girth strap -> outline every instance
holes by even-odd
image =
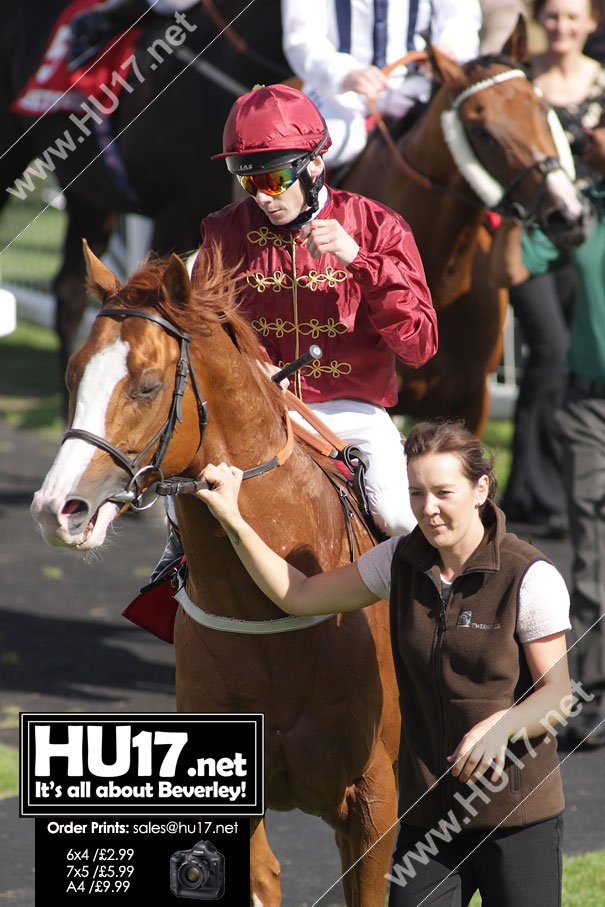
[[[265,635],[309,628],[332,618],[336,615],[331,614],[308,616],[291,616],[267,620],[247,620],[217,615],[203,610],[191,600],[184,586],[175,593],[174,597],[189,616],[199,624],[211,629],[242,634]]]

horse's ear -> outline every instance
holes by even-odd
[[[83,251],[86,267],[87,281],[91,288],[97,291],[101,301],[104,301],[105,297],[115,292],[119,287],[119,281],[113,272],[107,267],[103,263],[91,250],[86,239],[82,239]]]
[[[461,66],[449,56],[437,47],[427,43],[427,51],[431,67],[434,80],[455,89],[461,90],[466,87],[467,81]]]
[[[173,253],[170,258],[163,277],[162,283],[167,296],[171,301],[180,305],[185,306],[189,303],[191,295],[191,282],[187,268],[179,256]]]
[[[528,43],[528,30],[526,18],[520,14],[517,20],[516,26],[504,45],[502,49],[503,54],[518,62],[525,63],[528,59],[529,50]]]

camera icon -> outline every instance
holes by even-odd
[[[202,900],[216,900],[223,896],[225,888],[225,877],[224,856],[208,841],[200,841],[187,851],[178,851],[173,854],[170,861],[170,887],[172,892],[176,897]]]

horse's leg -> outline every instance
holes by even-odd
[[[389,870],[395,839],[397,815],[396,783],[393,765],[385,749],[381,746],[377,751],[368,771],[347,794],[346,816],[343,822],[336,825],[336,840],[340,855],[343,874],[342,882],[348,907],[383,907],[386,889],[386,874]]]
[[[485,331],[484,342],[490,354],[485,366],[483,378],[470,392],[467,398],[463,401],[460,414],[469,429],[480,438],[489,417],[491,403],[487,380],[489,375],[496,369],[501,359],[503,350],[503,337],[508,305],[508,292],[494,286],[489,267],[489,257],[491,249],[492,237],[484,225],[479,232],[478,243],[473,263],[473,283],[470,293],[472,307],[478,312]]]
[[[266,834],[264,818],[250,820],[250,883],[251,903],[252,907],[278,907],[281,903],[280,866],[270,847]]]
[[[489,417],[490,408],[491,402],[488,387],[487,376],[485,376],[457,405],[454,417],[463,419],[466,427],[474,434],[480,438],[484,430]]]
[[[55,319],[55,328],[59,338],[60,350],[60,359],[59,366],[62,380],[70,356],[75,349],[79,327],[85,310],[87,298],[85,286],[85,265],[82,250],[82,239],[86,238],[93,252],[99,257],[105,252],[116,221],[116,215],[103,209],[91,205],[68,191],[66,195],[68,222],[63,248],[63,260],[59,271],[53,281],[53,289],[56,298]]]

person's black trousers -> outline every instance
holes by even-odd
[[[477,889],[481,893],[482,907],[561,907],[563,818],[562,814],[549,819],[519,828],[499,828],[490,835],[489,830],[445,835],[442,828],[439,836],[410,825],[401,824],[390,874],[388,907],[466,907]],[[441,839],[450,837],[449,843]]]

